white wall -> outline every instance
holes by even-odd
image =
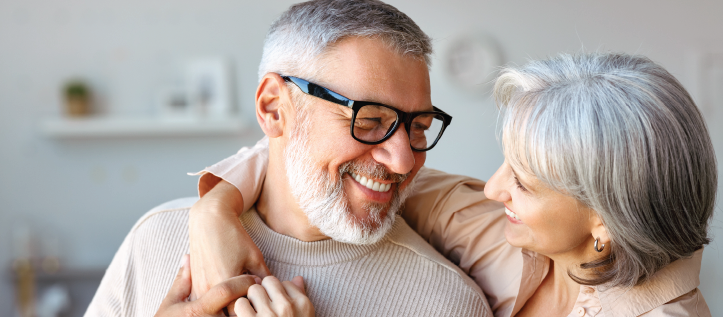
[[[0,269],[5,273],[12,253],[10,230],[23,220],[48,237],[57,237],[66,265],[76,267],[106,266],[128,230],[139,216],[154,205],[176,197],[194,195],[196,178],[185,176],[185,172],[196,171],[255,141],[261,134],[256,126],[243,138],[197,138],[131,139],[88,141],[55,141],[44,138],[38,131],[39,119],[61,113],[60,85],[63,80],[75,76],[89,77],[103,101],[105,113],[131,115],[150,114],[156,89],[176,78],[183,59],[218,54],[233,57],[237,74],[237,92],[241,112],[250,117],[263,36],[269,24],[293,1],[176,0],[172,1],[4,0],[0,2],[0,237]],[[609,50],[644,54],[668,68],[686,85],[696,84],[688,61],[691,52],[705,51],[723,43],[723,2],[711,0],[691,1],[662,0],[632,1],[617,0],[599,1],[463,1],[457,0],[435,1],[394,0],[389,2],[408,14],[434,39],[438,54],[432,72],[433,102],[454,116],[454,122],[440,145],[428,154],[428,166],[485,179],[491,176],[503,159],[494,136],[496,111],[488,96],[473,96],[460,92],[445,78],[440,62],[445,46],[459,33],[473,30],[486,31],[499,41],[507,61],[522,64],[529,58],[542,58],[560,51]],[[723,274],[715,270],[723,266],[720,241],[714,241],[705,252],[700,284],[714,315],[723,315]],[[719,122],[723,112],[714,105],[706,110],[714,142],[719,153],[723,153],[723,134]],[[11,315],[12,291],[4,281],[0,289],[0,315]],[[723,215],[718,211],[711,230],[714,237],[723,237]]]

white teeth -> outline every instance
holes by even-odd
[[[367,179],[365,176],[361,176],[357,174],[353,173],[349,173],[357,182],[370,189],[379,192],[386,192],[390,190],[392,185],[391,183],[387,184],[380,183],[375,181],[371,179]]]
[[[517,214],[513,212],[509,210],[509,209],[505,207],[505,213],[509,216],[519,221],[521,221],[521,219],[516,215]]]

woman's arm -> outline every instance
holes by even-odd
[[[229,278],[246,273],[264,277],[271,273],[264,263],[263,256],[243,227],[237,216],[243,209],[243,196],[236,187],[225,181],[221,181],[193,205],[189,214],[189,235],[191,262],[191,271],[193,279],[193,288],[192,299],[202,296],[213,286]]]
[[[249,273],[262,277],[269,275],[270,271],[265,265],[262,254],[253,242],[239,221],[238,216],[254,204],[261,190],[268,163],[268,138],[264,138],[251,148],[244,147],[238,153],[195,174],[200,176],[198,188],[200,199],[191,209],[189,216],[189,231],[191,264],[191,273],[193,280],[193,289],[192,298],[200,297],[215,285],[233,276]]]
[[[412,228],[443,254],[470,275],[484,291],[496,316],[510,315],[519,290],[522,268],[522,255],[520,250],[507,244],[504,236],[505,216],[502,205],[486,198],[483,192],[485,182],[468,177],[448,174],[423,167],[416,177],[415,193],[406,200],[406,206],[402,215]],[[268,149],[260,141],[255,148],[241,150],[237,154],[209,168],[203,178],[212,173],[211,181],[200,180],[199,190],[202,195],[205,185],[209,194],[213,193],[219,200],[205,204],[208,195],[204,196],[192,210],[191,232],[192,260],[198,271],[192,271],[195,285],[197,279],[203,280],[205,289],[232,276],[243,273],[245,269],[256,275],[265,276],[268,272],[260,272],[265,266],[260,253],[238,222],[236,216],[253,205],[261,188],[267,162]],[[198,250],[203,256],[194,257],[194,250]],[[223,179],[229,183],[219,182],[215,179]],[[225,200],[235,200],[231,204]],[[214,187],[217,182],[222,185]],[[224,166],[214,169],[218,165]]]

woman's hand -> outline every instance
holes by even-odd
[[[191,292],[191,274],[189,256],[184,254],[183,261],[183,265],[175,279],[166,297],[162,302],[158,311],[155,315],[157,317],[169,317],[186,316],[190,317],[213,316],[223,316],[222,309],[238,298],[246,295],[250,287],[256,284],[258,277],[247,275],[233,277],[215,286],[198,299],[190,302],[187,299]]]
[[[293,317],[301,317],[314,316],[315,314],[313,306],[306,295],[302,277],[298,276],[289,281],[281,282],[276,278],[271,275],[263,279],[261,285],[253,285],[249,288],[247,298],[240,298],[236,303],[234,309],[236,314],[241,317],[256,316]]]
[[[268,276],[270,272],[264,262],[263,255],[246,232],[238,218],[239,214],[243,211],[243,197],[236,187],[223,180],[217,184],[192,207],[189,216],[189,230],[191,262],[191,272],[193,280],[193,290],[191,300],[200,297],[215,285],[232,277],[247,273],[262,277]]]

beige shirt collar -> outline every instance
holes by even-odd
[[[699,275],[701,266],[703,249],[699,249],[690,258],[680,259],[672,263],[654,274],[648,282],[631,288],[598,286],[592,287],[597,295],[597,299],[593,305],[599,307],[598,312],[603,311],[605,316],[626,317],[639,316],[696,289],[700,283]],[[523,271],[519,294],[514,306],[513,316],[518,313],[524,304],[533,294],[547,274],[550,264],[550,259],[535,252],[522,249],[523,261]],[[581,287],[581,292],[575,307],[585,306],[590,307],[590,297],[582,292],[591,288],[587,287]],[[585,298],[586,303],[579,303]]]

